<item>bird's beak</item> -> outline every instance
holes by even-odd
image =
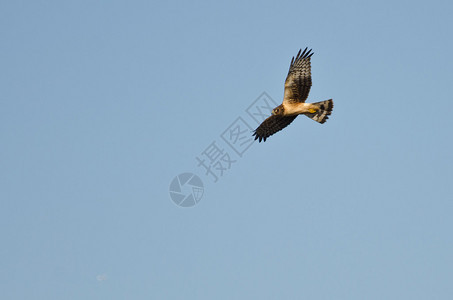
[[[274,111],[272,109],[271,115],[275,115]]]

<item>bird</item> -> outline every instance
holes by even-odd
[[[287,76],[285,81],[283,102],[272,110],[271,116],[264,120],[256,129],[253,134],[255,140],[264,141],[269,137],[291,124],[298,115],[304,115],[321,124],[325,123],[332,111],[334,105],[332,99],[313,103],[305,103],[312,85],[311,68],[310,58],[314,53],[306,47],[303,52],[301,48],[297,55],[292,58]]]

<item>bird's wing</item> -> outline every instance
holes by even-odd
[[[298,115],[292,116],[288,116],[272,115],[262,122],[258,128],[254,131],[255,140],[259,140],[260,143],[263,139],[265,142],[268,137],[281,130],[290,124]]]
[[[283,102],[291,103],[298,102],[304,102],[307,98],[312,84],[311,71],[311,66],[310,59],[313,54],[311,49],[307,51],[307,47],[302,53],[300,49],[295,59],[293,56],[290,66],[289,71],[285,83],[284,99]]]

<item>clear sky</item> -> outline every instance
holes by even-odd
[[[452,137],[453,79],[452,1],[160,1],[0,1],[0,237],[0,299],[450,299],[453,292],[453,141]],[[238,117],[255,129],[245,110],[264,92],[277,102],[282,101],[284,81],[292,55],[305,46],[312,49],[313,86],[308,100],[312,102],[333,98],[336,106],[331,117],[323,126],[301,115],[287,128],[261,144],[254,143],[240,156],[229,148],[221,136]],[[181,208],[170,199],[169,186],[175,176],[186,172],[196,174],[205,185],[202,200],[191,208]],[[195,160],[214,142],[235,161],[215,182]]]

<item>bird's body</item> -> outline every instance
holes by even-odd
[[[302,114],[312,113],[316,112],[316,111],[318,107],[315,105],[311,103],[295,103],[290,105],[288,104],[283,103],[282,105],[284,110],[284,114],[288,116],[290,116]]]
[[[268,137],[288,126],[298,115],[302,114],[322,124],[327,120],[333,108],[333,103],[332,99],[314,103],[305,103],[309,93],[312,84],[311,73],[311,66],[310,59],[313,54],[305,48],[303,52],[300,50],[296,57],[292,59],[287,77],[285,83],[285,89],[283,103],[272,110],[272,116],[268,117],[254,132],[255,139],[266,141]]]

